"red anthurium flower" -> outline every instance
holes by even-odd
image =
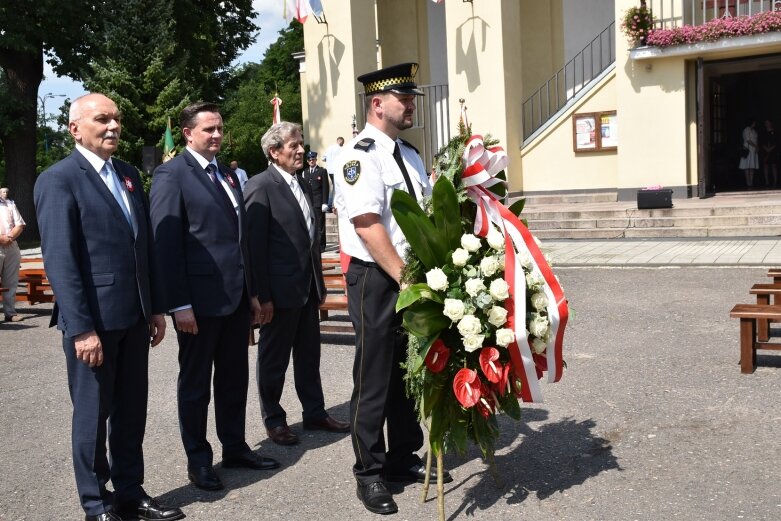
[[[453,383],[453,389],[457,399],[462,406],[466,408],[472,407],[479,401],[481,394],[481,383],[476,371],[466,368],[462,368],[456,374]]]
[[[507,364],[501,367],[501,373],[499,381],[496,383],[495,387],[496,391],[500,396],[504,396],[507,391],[508,393],[508,384],[509,374],[511,370],[511,364]]]
[[[499,356],[499,351],[494,347],[484,347],[481,351],[479,357],[479,362],[483,373],[490,382],[497,383],[500,381],[501,377],[502,364],[498,362]]]
[[[441,339],[436,339],[429,349],[424,361],[427,368],[433,373],[437,373],[442,371],[446,365],[450,355],[450,351]]]
[[[487,418],[495,412],[496,406],[496,397],[485,382],[481,382],[481,396],[476,406],[479,413],[485,418]]]

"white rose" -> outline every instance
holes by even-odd
[[[449,318],[449,319],[454,322],[459,320],[464,317],[465,307],[464,303],[460,300],[456,299],[452,299],[446,298],[444,301],[444,307],[443,314]]]
[[[457,248],[452,254],[452,261],[455,266],[460,267],[465,266],[468,260],[469,256],[469,252],[462,248]]]
[[[486,289],[483,279],[479,278],[469,278],[465,283],[465,289],[468,295],[472,297],[477,297],[480,292]]]
[[[548,304],[548,299],[544,292],[535,292],[531,297],[530,301],[533,308],[537,310],[543,310],[547,308]]]
[[[468,335],[479,335],[482,331],[482,326],[479,319],[473,315],[464,315],[462,319],[458,322],[457,328],[460,333],[464,337]]]
[[[489,289],[489,292],[492,298],[497,301],[501,301],[509,298],[509,286],[505,280],[501,279],[496,279],[491,282]]]
[[[428,285],[432,290],[437,291],[445,290],[448,286],[448,282],[446,274],[439,268],[435,268],[426,273],[426,280]]]
[[[505,308],[498,306],[494,306],[489,310],[488,317],[488,322],[494,326],[497,327],[504,325],[507,319],[507,311]]]
[[[480,262],[480,269],[483,275],[489,277],[495,274],[500,268],[500,266],[495,256],[488,256],[483,258]]]
[[[524,251],[525,252],[519,252],[516,258],[523,268],[527,269],[527,270],[531,268],[533,260],[531,256],[528,252]]]
[[[535,354],[541,354],[545,351],[547,347],[547,343],[543,340],[539,338],[532,338],[532,348]]]
[[[472,352],[482,347],[484,340],[484,335],[465,335],[462,340],[464,347],[467,352]]]
[[[528,331],[534,336],[540,338],[544,338],[547,336],[549,329],[549,322],[547,318],[537,313],[532,313],[532,319],[528,323]]]
[[[461,238],[461,246],[465,249],[470,252],[474,252],[478,250],[481,246],[481,242],[479,238],[472,234],[464,234]]]
[[[505,244],[505,240],[503,235],[497,229],[492,226],[489,231],[487,235],[486,239],[490,247],[498,251],[504,250]]]
[[[496,331],[496,344],[502,347],[506,347],[515,340],[515,336],[513,330],[508,328],[503,328]]]
[[[544,279],[540,273],[536,272],[533,272],[526,274],[526,283],[528,288],[536,289],[540,287],[544,284]]]

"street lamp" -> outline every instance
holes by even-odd
[[[48,155],[48,131],[47,127],[48,117],[45,107],[46,99],[52,99],[58,97],[65,97],[65,94],[59,94],[47,93],[42,96],[38,96],[42,109],[42,118],[44,130],[44,137],[45,151]]]

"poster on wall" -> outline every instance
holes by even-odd
[[[573,116],[575,139],[575,151],[593,150],[597,149],[596,120],[595,115],[591,114],[581,114]]]
[[[573,126],[573,147],[575,152],[586,152],[613,151],[617,150],[618,138],[618,124],[616,111],[602,111],[604,112],[585,113],[575,114],[572,116]]]
[[[600,141],[602,150],[615,149],[617,148],[618,140],[618,129],[617,116],[615,111],[611,112],[603,112],[600,117],[601,125]]]

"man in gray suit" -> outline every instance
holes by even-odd
[[[73,405],[72,430],[72,452],[77,488],[87,521],[111,521],[126,517],[147,520],[176,520],[186,516],[177,508],[166,508],[148,496],[142,487],[144,466],[142,449],[147,411],[149,345],[158,345],[165,335],[164,305],[152,249],[152,235],[148,205],[137,169],[111,156],[117,148],[121,127],[119,110],[114,102],[101,94],[89,94],[75,100],[70,107],[69,130],[76,142],[76,150],[41,174],[35,185],[34,196],[45,268],[56,299],[52,320],[62,332],[70,394]],[[109,426],[110,460],[106,455],[107,421]],[[114,493],[105,487],[110,478]]]
[[[302,168],[304,150],[300,126],[292,123],[282,122],[272,126],[261,139],[261,146],[270,163],[267,170],[249,180],[244,194],[248,220],[250,253],[261,306],[261,325],[257,365],[257,380],[261,403],[261,412],[269,437],[279,445],[298,444],[298,437],[288,426],[285,412],[280,403],[286,373],[292,350],[296,391],[303,408],[303,428],[349,433],[349,424],[332,418],[326,413],[319,369],[321,348],[318,309],[326,294],[320,258],[320,235],[317,231],[315,213],[321,209],[313,205],[311,187],[295,173]]]

